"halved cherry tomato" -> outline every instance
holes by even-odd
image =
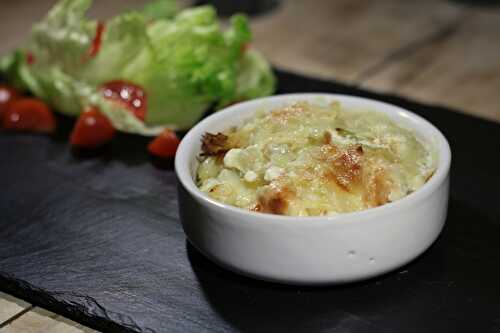
[[[56,127],[56,122],[53,114],[45,103],[35,98],[23,98],[12,101],[9,105],[3,116],[3,127],[7,129],[14,130],[29,131],[49,133],[54,131]]]
[[[105,83],[102,87],[101,90],[104,97],[123,104],[127,108],[140,120],[144,121],[147,109],[147,97],[145,91],[139,86],[130,82],[122,80],[116,80]]]
[[[17,90],[9,86],[0,84],[0,117],[1,117],[3,113],[7,110],[8,106],[13,100],[17,99],[21,96],[20,95],[17,91]]]
[[[71,134],[70,141],[72,145],[85,148],[95,148],[109,142],[114,136],[116,132],[111,123],[96,107],[90,107],[81,114],[76,123]]]
[[[169,158],[174,157],[180,141],[176,134],[172,130],[166,129],[158,136],[154,140],[149,143],[148,147],[148,151],[153,155],[162,158]]]

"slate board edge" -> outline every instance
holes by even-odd
[[[81,324],[100,331],[113,332],[143,332],[145,331],[135,324],[131,318],[120,314],[105,310],[102,306],[91,297],[87,296],[80,296],[86,300],[85,305],[70,303],[64,300],[64,293],[51,291],[38,288],[23,280],[16,278],[8,273],[0,271],[0,291],[10,294],[27,302],[68,318]],[[116,323],[112,318],[119,319],[121,324]],[[93,309],[92,313],[88,311],[89,308]],[[130,321],[130,324],[123,324]],[[146,331],[155,332],[149,329]]]

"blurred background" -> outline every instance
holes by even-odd
[[[378,91],[404,95],[424,102],[444,105],[500,122],[500,44],[497,39],[500,34],[500,2],[493,0],[429,0],[411,1],[389,0],[370,1],[362,0],[274,0],[238,1],[222,0],[208,1],[202,0],[194,1],[180,0],[179,5],[184,6],[208,3],[216,4],[222,17],[240,11],[250,14],[254,36],[253,43],[278,68],[321,78],[338,80]],[[20,44],[29,32],[32,24],[44,16],[55,0],[20,0],[16,1],[2,1],[0,16],[0,54]],[[100,0],[95,2],[91,12],[93,16],[104,19],[127,8],[141,8],[148,0]]]

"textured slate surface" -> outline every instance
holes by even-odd
[[[65,139],[71,127],[71,120],[62,119],[62,129],[53,137],[24,134],[0,133],[0,289],[97,329],[112,331],[172,332],[238,331],[369,332],[454,332],[461,331],[500,332],[500,207],[498,203],[500,126],[495,124],[439,108],[414,103],[394,97],[377,95],[339,84],[315,80],[279,72],[280,92],[319,91],[362,95],[395,103],[421,114],[437,125],[449,139],[453,152],[451,197],[448,221],[442,236],[423,256],[399,270],[369,281],[343,286],[317,288],[293,287],[261,282],[238,276],[212,264],[186,242],[178,217],[176,198],[176,181],[171,164],[151,163],[144,148],[148,140],[125,135],[105,149],[85,156],[71,151]]]

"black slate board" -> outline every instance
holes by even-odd
[[[256,281],[233,274],[212,264],[186,242],[178,217],[176,197],[176,180],[170,164],[151,163],[144,149],[147,139],[124,135],[107,148],[87,156],[71,152],[66,140],[72,122],[62,118],[62,130],[54,137],[25,134],[1,133],[0,138],[0,289],[97,329],[109,331],[172,332],[238,331],[253,332],[470,332],[500,332],[500,241],[499,166],[500,125],[439,108],[415,103],[394,96],[379,95],[341,84],[310,79],[284,72],[278,72],[280,93],[310,91],[344,93],[370,97],[400,105],[424,116],[440,128],[449,140],[453,151],[451,197],[448,220],[442,236],[426,253],[405,267],[376,279],[349,285],[317,288],[294,287]]]

